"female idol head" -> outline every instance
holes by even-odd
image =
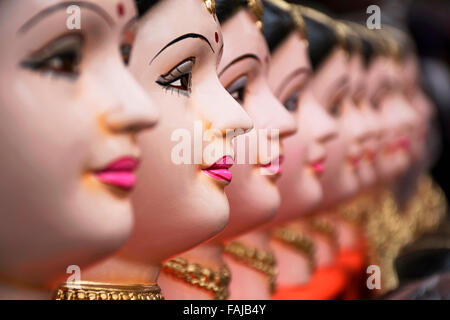
[[[133,26],[136,21],[136,9],[132,0],[108,1],[93,0],[68,2],[60,0],[26,1],[8,1],[0,1],[0,42],[3,52],[0,64],[0,147],[2,151],[1,164],[4,169],[0,185],[0,210],[2,221],[0,228],[0,298],[27,298],[29,294],[49,288],[69,271],[73,271],[95,262],[118,249],[130,235],[133,219],[130,197],[136,178],[134,172],[142,157],[135,140],[139,132],[155,123],[157,112],[154,105],[126,68],[126,52],[132,46]],[[50,298],[45,293],[38,298]]]

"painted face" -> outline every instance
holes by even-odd
[[[282,223],[296,218],[300,215],[308,213],[318,205],[322,198],[322,190],[319,179],[323,172],[327,153],[326,145],[336,138],[336,124],[333,118],[329,116],[325,107],[320,100],[320,94],[317,90],[316,75],[321,77],[320,70],[313,77],[309,60],[306,41],[301,38],[297,33],[292,33],[272,55],[272,67],[270,73],[270,84],[277,97],[284,105],[287,110],[292,113],[299,129],[296,134],[286,139],[285,144],[285,160],[283,164],[284,173],[278,182],[282,200],[280,209],[275,218],[275,223]]]
[[[140,152],[135,142],[135,134],[155,123],[157,113],[144,92],[127,70],[120,49],[129,48],[130,28],[136,14],[133,0],[122,1],[118,11],[118,1],[74,1],[74,11],[80,14],[80,29],[68,30],[67,23],[71,15],[66,12],[68,5],[65,1],[51,0],[21,1],[2,1],[0,5],[0,42],[2,49],[0,84],[0,138],[2,177],[0,184],[0,209],[2,222],[0,228],[0,273],[5,277],[18,278],[23,282],[43,285],[64,274],[68,266],[75,263],[81,267],[93,262],[118,249],[129,235],[133,222],[129,194],[135,183],[134,171],[140,158]]]
[[[366,79],[367,73],[363,63],[362,56],[358,54],[353,54],[350,60],[350,98],[357,110],[362,119],[353,119],[359,121],[363,126],[355,137],[355,141],[361,145],[361,157],[355,162],[358,176],[361,189],[366,189],[375,185],[376,181],[376,172],[374,164],[375,159],[378,152],[379,144],[379,137],[381,129],[380,119],[367,98],[367,86]]]
[[[219,66],[219,73],[221,82],[231,95],[242,105],[254,122],[254,130],[236,139],[235,146],[237,163],[233,169],[234,180],[232,185],[226,191],[230,201],[231,212],[230,221],[220,238],[229,238],[256,227],[272,219],[279,206],[280,198],[275,182],[282,175],[282,163],[283,151],[281,145],[285,137],[295,132],[296,126],[293,118],[273,95],[268,83],[268,74],[270,54],[266,42],[253,17],[249,12],[242,10],[223,25],[225,48],[222,60]]]
[[[326,109],[330,115],[334,118],[338,125],[338,137],[328,144],[328,156],[325,163],[326,168],[322,177],[321,181],[323,188],[323,197],[322,206],[328,206],[333,205],[337,202],[354,195],[358,188],[358,178],[356,173],[356,169],[362,155],[361,141],[367,133],[360,122],[362,118],[350,97],[350,80],[349,76],[350,70],[348,55],[342,48],[338,47],[334,50],[318,70],[318,74],[314,78],[314,92]]]
[[[376,162],[377,170],[379,177],[384,181],[391,181],[404,172],[408,167],[410,163],[409,148],[410,150],[410,136],[414,121],[415,116],[410,105],[407,102],[401,91],[401,69],[398,63],[387,57],[383,57],[383,63],[377,72],[382,72],[384,76],[384,80],[380,82],[379,87],[375,90],[371,99],[372,104],[377,108],[382,121],[385,127],[381,142],[382,146]]]
[[[201,0],[167,0],[155,5],[142,21],[130,62],[130,69],[158,105],[161,114],[160,125],[149,133],[141,136],[139,142],[146,160],[141,166],[139,174],[141,178],[133,195],[133,201],[136,212],[136,227],[130,240],[122,252],[128,258],[138,262],[156,263],[188,249],[218,233],[227,223],[230,208],[223,188],[231,181],[229,160],[224,164],[223,157],[235,158],[231,142],[233,135],[227,135],[227,129],[246,131],[252,127],[252,122],[240,105],[228,94],[218,79],[217,68],[223,49],[222,34],[216,17],[210,14]],[[202,144],[202,126],[205,138]]]

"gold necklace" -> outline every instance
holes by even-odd
[[[177,257],[165,263],[162,268],[162,271],[184,281],[189,284],[206,290],[212,292],[216,300],[226,300],[229,296],[229,285],[231,278],[230,270],[225,266],[221,268],[217,272],[211,269],[202,266],[196,263],[190,263],[185,259]]]
[[[319,217],[315,217],[311,219],[310,219],[308,223],[311,229],[322,235],[327,238],[329,242],[333,248],[336,248],[338,244],[338,236],[337,231],[335,227],[332,222],[324,218]]]
[[[286,244],[294,248],[307,257],[309,264],[310,270],[313,271],[315,267],[315,246],[313,241],[305,234],[301,232],[292,230],[288,228],[280,228],[275,230],[272,236],[274,239]]]
[[[339,206],[337,210],[338,215],[347,221],[350,222],[359,227],[364,224],[369,214],[377,209],[377,205],[378,197],[377,193],[374,191],[370,193],[361,194],[357,196],[352,200],[344,204]]]
[[[54,300],[165,300],[161,293],[161,288],[157,285],[120,285],[103,283],[80,281],[81,282],[69,283],[65,283],[59,286],[54,295]]]
[[[251,268],[263,273],[268,276],[269,286],[270,293],[274,293],[276,288],[276,262],[273,252],[267,251],[261,249],[248,247],[237,241],[232,241],[226,245],[224,249],[224,253],[228,254],[236,260],[246,265]]]

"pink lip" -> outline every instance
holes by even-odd
[[[349,161],[352,166],[352,167],[357,168],[359,165],[361,160],[361,156],[351,156],[353,157],[349,157]]]
[[[410,146],[410,140],[408,138],[404,137],[402,138],[400,138],[397,142],[397,147],[400,149],[408,150]]]
[[[234,162],[233,158],[230,156],[224,156],[213,164],[213,165],[206,169],[203,169],[202,171],[213,178],[218,180],[225,181],[229,183],[232,179],[232,173],[228,170],[233,166]]]
[[[281,164],[283,163],[284,159],[284,157],[282,156],[278,156],[280,157],[276,158],[269,163],[265,165],[261,165],[261,167],[266,169],[271,172],[275,175],[281,175],[282,173],[282,169]],[[279,161],[275,162],[277,161],[273,161],[277,159]]]
[[[325,170],[325,159],[322,159],[312,162],[310,166],[311,166],[313,172],[319,175],[323,173]]]
[[[374,162],[377,156],[376,152],[370,150],[366,152],[366,156],[367,160],[371,163]]]
[[[115,161],[110,164],[105,168],[99,171],[95,172],[95,174],[100,181],[106,184],[114,186],[126,190],[131,190],[134,186],[136,182],[136,176],[133,172],[139,167],[139,162],[137,159],[130,157],[124,157]]]

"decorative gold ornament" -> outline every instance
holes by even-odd
[[[316,232],[322,235],[328,239],[330,243],[333,247],[337,247],[338,243],[338,236],[337,231],[335,227],[331,221],[325,218],[318,217],[314,217],[308,221],[308,223],[311,229]]]
[[[276,262],[274,254],[271,252],[256,248],[247,247],[241,243],[233,241],[226,245],[224,249],[224,253],[228,254],[237,261],[241,262],[249,267],[254,269],[267,275],[268,279],[270,292],[274,294],[276,287]]]
[[[380,203],[377,209],[370,213],[366,226],[366,236],[368,240],[370,264],[375,264],[380,266],[382,274],[382,292],[386,292],[394,289],[398,286],[398,278],[395,269],[394,262],[403,247],[412,242],[426,232],[430,232],[439,226],[447,211],[447,203],[444,195],[441,189],[432,182],[431,178],[422,176],[418,182],[417,189],[405,208],[401,211],[394,197],[390,192],[383,193]]]
[[[261,0],[247,0],[248,6],[252,12],[255,17],[257,21],[256,23],[259,29],[262,29],[263,25],[263,20],[264,8]]]
[[[216,5],[215,0],[203,0],[204,4],[209,13],[213,15],[216,15]]]
[[[274,231],[272,235],[273,238],[294,248],[307,257],[309,264],[310,270],[313,271],[315,267],[315,246],[313,241],[305,234],[301,232],[292,230],[287,228],[281,228]]]
[[[369,214],[377,209],[377,198],[375,193],[366,193],[356,197],[352,200],[340,206],[337,210],[338,215],[347,221],[359,227],[363,226]]]
[[[189,284],[206,290],[212,292],[216,300],[226,300],[229,296],[229,284],[231,279],[231,275],[228,267],[224,266],[217,272],[195,263],[190,263],[186,260],[178,257],[171,260],[165,263],[162,268],[162,271],[184,281]]]
[[[160,287],[157,284],[148,286],[144,285],[119,285],[103,283],[81,281],[76,283],[66,283],[60,286],[56,291],[54,295],[54,300],[164,300]]]

